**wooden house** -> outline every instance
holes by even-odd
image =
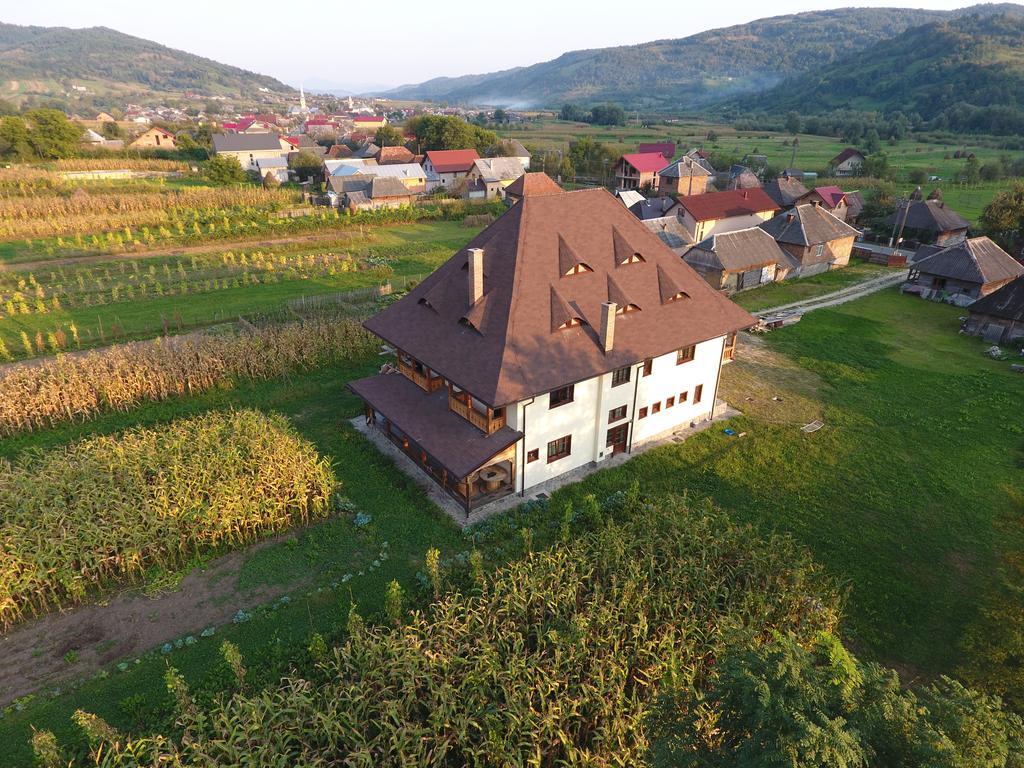
[[[797,263],[791,271],[792,276],[808,276],[848,265],[854,242],[859,232],[820,205],[816,204],[802,204],[780,213],[760,226],[786,251],[795,258]]]
[[[988,237],[978,237],[958,241],[944,247],[937,246],[925,247],[918,252],[917,258],[911,265],[908,278],[903,287],[903,292],[915,294],[928,299],[966,306],[990,294],[1024,274],[1024,265],[1014,259]]]
[[[688,250],[682,258],[692,267],[715,289],[731,293],[755,287],[784,279],[799,265],[798,259],[785,251],[772,236],[758,226],[746,229],[712,235]]]
[[[1024,340],[1024,276],[1020,276],[967,306],[969,314],[961,329],[966,333],[982,337],[987,342],[995,344],[1010,344]]]

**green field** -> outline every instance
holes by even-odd
[[[825,171],[829,161],[847,146],[837,138],[800,134],[798,150],[794,161],[792,148],[790,135],[765,131],[736,131],[732,126],[691,123],[661,124],[648,127],[603,127],[580,123],[547,120],[539,123],[526,123],[502,131],[502,135],[517,138],[528,147],[540,151],[568,151],[569,143],[579,137],[587,135],[609,144],[615,154],[635,152],[640,142],[674,141],[682,151],[701,146],[710,151],[742,157],[754,152],[766,155],[770,166],[779,169],[790,167],[821,173]],[[993,149],[974,142],[965,136],[963,143],[928,143],[915,140],[901,140],[895,144],[883,143],[882,148],[896,172],[900,194],[905,194],[913,190],[906,177],[908,170],[919,169],[943,180],[925,184],[926,191],[939,186],[946,202],[974,223],[996,192],[1008,187],[1013,181],[983,182],[969,186],[955,182],[966,161],[952,158],[957,149],[975,153],[980,163],[1003,156],[1019,158],[1022,153]],[[838,180],[838,184],[848,191],[860,186],[860,180]],[[719,136],[714,143],[706,142],[706,136],[710,130]],[[833,183],[822,176],[818,185]]]
[[[890,268],[854,260],[847,267],[830,271],[819,275],[767,284],[751,290],[738,293],[732,297],[735,302],[749,311],[754,312],[816,297],[841,290],[852,285],[889,274]]]
[[[793,533],[849,590],[846,631],[861,652],[893,664],[912,676],[951,673],[963,659],[957,645],[967,624],[978,615],[978,595],[991,583],[995,546],[1024,549],[1024,540],[1005,541],[993,526],[999,518],[1017,514],[1011,490],[1020,487],[1024,394],[1019,375],[985,357],[981,340],[958,335],[960,309],[904,296],[894,289],[834,308],[808,313],[800,323],[770,334],[752,349],[740,347],[739,360],[723,372],[723,394],[746,414],[729,424],[742,438],[714,429],[684,443],[650,451],[619,468],[599,473],[552,496],[553,505],[592,491],[600,497],[638,479],[645,489],[709,496],[738,519]],[[798,428],[818,417],[826,423],[820,431],[806,435]]]

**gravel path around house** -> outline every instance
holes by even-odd
[[[904,282],[910,270],[902,269],[897,272],[863,281],[834,292],[796,302],[760,310],[753,313],[757,318],[779,320],[787,317],[800,316],[810,311],[838,305],[858,299]]]

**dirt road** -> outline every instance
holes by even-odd
[[[899,284],[906,280],[909,270],[902,269],[892,273],[855,284],[834,292],[796,302],[760,310],[752,314],[767,321],[781,321],[800,316],[814,310],[843,304]]]

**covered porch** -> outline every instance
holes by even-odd
[[[523,434],[504,425],[486,434],[449,407],[449,393],[443,386],[429,393],[402,374],[381,374],[349,383],[349,388],[365,402],[364,417],[367,425],[382,433],[444,491],[461,505],[468,517],[474,510],[514,493],[516,485],[517,445]]]

